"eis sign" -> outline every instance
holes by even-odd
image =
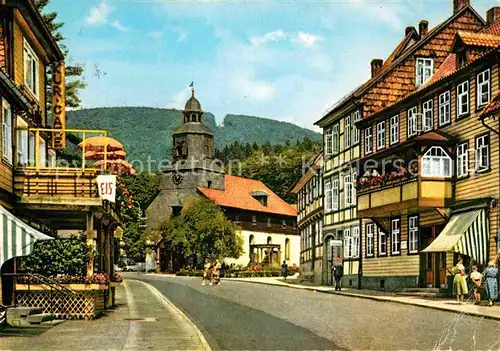
[[[97,175],[97,181],[99,196],[101,199],[110,201],[114,203],[116,200],[116,175]]]

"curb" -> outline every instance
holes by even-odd
[[[307,290],[321,293],[332,294],[342,296],[359,298],[372,300],[382,302],[391,302],[400,304],[409,305],[426,308],[444,311],[453,313],[458,314],[462,314],[482,318],[494,320],[500,320],[500,316],[494,316],[481,314],[481,313],[465,311],[459,311],[449,308],[437,306],[432,306],[419,303],[412,302],[410,301],[396,300],[386,297],[365,295],[361,294],[342,292],[319,290],[312,287],[299,286],[295,286],[288,283],[284,283],[287,285],[269,283],[260,281],[256,281],[240,280],[237,278],[221,278],[228,281],[243,282],[257,284],[261,284],[271,286],[276,286],[280,287],[296,289],[301,290]]]
[[[146,282],[140,280],[136,280],[146,285],[151,292],[159,298],[162,303],[169,308],[173,309],[178,315],[188,323],[195,332],[199,339],[203,347],[203,350],[208,351],[212,351],[212,349],[202,333],[198,327],[189,319],[185,313],[176,306],[154,286]]]

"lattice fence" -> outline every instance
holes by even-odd
[[[65,294],[58,291],[38,291],[33,290],[29,291],[16,291],[17,297],[17,302],[19,306],[34,307],[42,307],[44,313],[49,313],[53,314],[60,319],[93,319],[105,310],[105,297],[104,291],[100,290],[82,291],[76,291],[75,294]]]

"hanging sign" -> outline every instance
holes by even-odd
[[[65,65],[64,61],[54,63],[52,78],[52,128],[54,129],[61,130],[61,132],[55,131],[53,132],[52,141],[52,149],[64,149],[66,146],[66,135],[64,129],[66,129],[65,96],[66,98],[65,85]]]
[[[341,240],[331,240],[330,243],[330,245],[335,247],[339,247],[343,246],[343,241]]]
[[[97,175],[97,181],[99,193],[99,197],[104,200],[107,200],[112,202],[116,202],[116,175]]]

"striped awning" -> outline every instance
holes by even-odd
[[[479,264],[486,264],[488,254],[489,232],[489,225],[487,216],[485,210],[481,209],[461,213],[453,215],[445,227],[433,242],[421,252],[456,252],[470,257]]]
[[[26,224],[6,210],[4,207],[0,206],[0,267],[8,260],[14,257],[24,256],[29,255],[32,251],[34,243],[38,240],[51,240],[53,238],[42,233]]]

